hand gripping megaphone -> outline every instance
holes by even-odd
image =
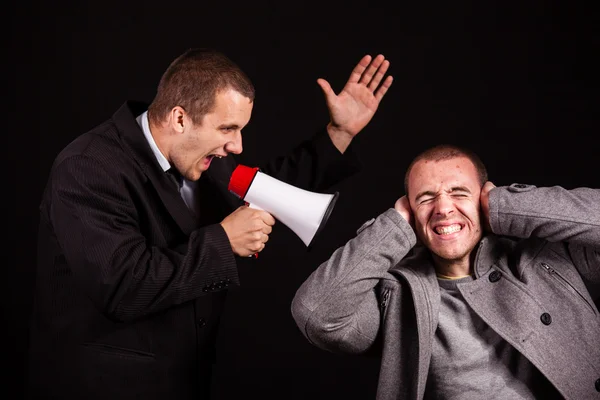
[[[238,165],[231,175],[228,190],[235,195],[246,202],[250,207],[266,211],[293,231],[304,243],[309,248],[313,242],[316,236],[321,232],[329,217],[340,193],[324,194],[311,192],[280,181],[260,171],[258,167],[253,168],[243,165]]]

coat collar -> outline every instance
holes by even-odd
[[[512,250],[515,242],[505,237],[492,234],[488,234],[482,238],[476,251],[474,270],[475,278],[476,279],[486,274],[491,269],[493,265],[510,263],[507,257],[514,252]]]
[[[421,245],[417,245],[395,267],[391,268],[389,272],[400,280],[408,284],[415,308],[415,314],[419,343],[417,367],[419,371],[417,376],[427,376],[430,364],[432,348],[430,339],[434,336],[439,320],[440,296],[440,290],[431,254],[427,248]],[[506,244],[502,239],[494,235],[488,235],[481,240],[476,250],[475,265],[474,269],[477,277],[487,272],[504,252]],[[425,379],[419,379],[417,387],[418,398],[423,397],[425,390]]]
[[[136,121],[136,117],[147,109],[147,104],[138,102],[128,101],[123,104],[114,114],[112,118],[117,128],[123,144],[124,150],[137,162],[144,174],[158,192],[159,196],[169,212],[183,232],[188,236],[195,228],[195,221],[191,213],[187,207],[180,194],[176,189],[172,181],[163,170],[157,160],[141,128]]]
[[[488,234],[482,238],[477,246],[474,250],[476,252],[474,270],[476,278],[486,274],[489,269],[509,252],[514,243],[513,240],[493,234]],[[433,260],[430,251],[425,247],[417,244],[399,264],[390,270],[390,272],[397,271],[409,270],[416,275],[431,283],[437,282]]]

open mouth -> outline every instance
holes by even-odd
[[[464,225],[456,223],[457,224],[444,225],[440,225],[433,227],[433,231],[437,234],[441,236],[446,236],[460,231],[463,229]]]
[[[205,157],[205,165],[208,167],[211,163],[214,158],[221,158],[224,156],[216,155],[209,155]]]

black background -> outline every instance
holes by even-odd
[[[355,140],[365,167],[359,174],[334,187],[341,195],[322,235],[310,252],[291,231],[279,223],[255,268],[241,270],[242,288],[231,292],[219,340],[219,363],[215,380],[215,399],[236,399],[245,396],[267,399],[374,398],[379,360],[330,354],[311,346],[296,327],[289,311],[292,297],[303,280],[338,247],[352,237],[360,224],[391,206],[403,192],[403,173],[411,158],[426,147],[443,142],[466,145],[478,152],[488,167],[490,178],[497,186],[517,182],[546,185],[599,187],[598,54],[599,44],[598,15],[581,2],[504,1],[388,2],[187,1],[165,2],[99,0],[75,2],[19,3],[13,11],[11,43],[4,55],[7,82],[16,89],[4,134],[10,184],[5,193],[16,193],[14,206],[6,211],[16,227],[8,232],[8,247],[17,254],[4,260],[4,324],[7,391],[22,390],[32,280],[35,264],[37,209],[50,165],[60,149],[78,135],[108,118],[127,99],[150,101],[162,72],[175,57],[189,47],[213,47],[225,52],[247,72],[258,89],[252,119],[244,131],[244,152],[239,160],[248,166],[285,151],[329,122],[326,106],[316,78],[326,78],[338,93],[362,55],[383,53],[391,62],[390,74],[396,78],[373,120]]]

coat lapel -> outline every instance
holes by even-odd
[[[194,229],[196,229],[196,221],[194,217],[183,200],[179,192],[165,172],[161,175],[146,171],[146,174],[150,181],[156,189],[163,203],[182,231],[187,235],[191,234]]]
[[[419,341],[418,358],[418,376],[420,377],[417,388],[418,398],[422,398],[424,394],[426,378],[428,374],[431,357],[432,347],[431,339],[437,327],[438,321],[440,302],[439,286],[437,282],[435,271],[428,252],[424,247],[416,247],[411,255],[402,260],[398,265],[390,270],[392,274],[402,276],[409,286],[415,307],[415,312]]]
[[[196,222],[194,217],[187,207],[180,194],[167,174],[160,166],[146,139],[142,130],[135,119],[139,115],[147,109],[147,105],[142,103],[134,102],[126,102],[113,116],[113,120],[116,125],[122,139],[123,147],[132,157],[138,164],[150,182],[154,187],[163,203],[172,217],[183,232],[188,236],[196,227]]]

